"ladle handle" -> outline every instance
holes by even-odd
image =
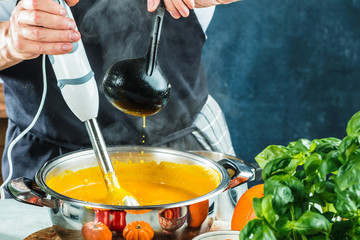
[[[150,42],[149,49],[147,56],[147,64],[146,73],[149,77],[150,76],[152,75],[156,64],[157,57],[157,53],[159,41],[160,38],[163,21],[165,9],[163,1],[160,1],[160,3],[156,11],[156,14],[153,27],[150,38]]]

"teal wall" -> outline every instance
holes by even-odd
[[[204,48],[203,55],[209,83],[209,90],[224,110],[229,126],[237,156],[252,162],[255,156],[268,145],[273,144],[287,145],[291,141],[301,138],[344,137],[346,124],[352,115],[360,109],[360,0],[244,0],[233,4],[217,7],[214,17],[207,32],[208,38]]]

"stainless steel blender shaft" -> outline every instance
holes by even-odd
[[[97,122],[96,118],[94,118],[85,121],[86,128],[88,132],[97,160],[99,164],[102,169],[104,174],[110,173],[114,173],[115,172],[113,167],[112,162],[107,151],[106,145]]]
[[[112,162],[107,151],[106,145],[97,122],[96,117],[85,121],[86,128],[94,150],[98,163],[101,168],[104,179],[108,188],[109,192],[112,193],[112,198],[116,198],[122,196],[123,205],[128,206],[139,206],[138,201],[132,196],[128,194],[124,195],[124,190],[120,188],[120,186],[116,176],[115,171],[113,167]]]

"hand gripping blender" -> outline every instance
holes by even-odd
[[[116,202],[119,204],[129,206],[135,206],[139,205],[136,199],[124,190],[120,188],[112,163],[107,151],[105,143],[96,119],[98,114],[99,102],[98,90],[94,75],[87,58],[83,44],[81,40],[75,43],[74,42],[72,51],[63,55],[48,55],[57,79],[58,85],[65,101],[71,110],[81,121],[85,123],[98,163],[102,171],[108,190],[108,201],[112,203]],[[66,9],[68,17],[74,18],[67,4],[62,0],[55,0]]]

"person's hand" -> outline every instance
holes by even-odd
[[[52,0],[21,0],[17,5],[12,13],[9,23],[9,30],[7,36],[7,46],[12,58],[19,61],[38,57],[41,54],[50,54],[48,55],[64,54],[72,50],[72,42],[77,42],[80,38],[80,33],[75,29],[76,27],[75,21],[66,17],[66,11],[64,7]],[[74,5],[79,1],[77,0],[66,0],[70,7]]]
[[[208,7],[221,4],[227,4],[238,1],[240,0],[148,0],[147,4],[148,8],[148,11],[151,12],[155,11],[161,1],[165,1],[164,2],[166,8],[173,18],[177,19],[181,17],[185,17],[189,16],[189,10],[195,8],[199,8]]]

